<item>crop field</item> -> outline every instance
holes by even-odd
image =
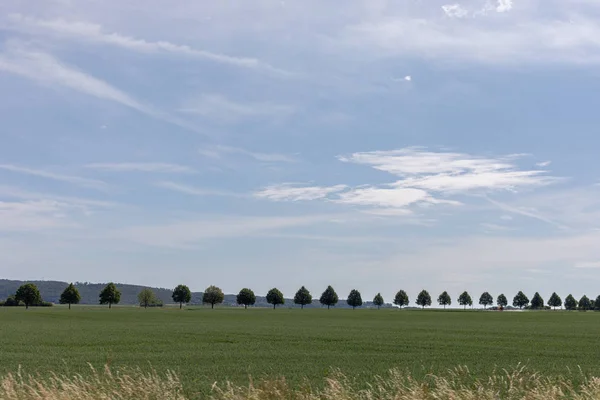
[[[361,383],[369,382],[375,375],[384,375],[393,368],[406,372],[419,379],[430,373],[443,374],[457,366],[467,366],[472,377],[486,378],[503,368],[512,369],[520,363],[549,377],[591,375],[600,376],[600,312],[507,312],[380,310],[273,309],[186,308],[141,309],[136,307],[107,308],[78,306],[69,311],[66,307],[37,308],[0,307],[0,376],[16,371],[20,365],[25,374],[90,374],[89,363],[100,370],[106,363],[113,367],[134,367],[161,372],[172,370],[178,375],[187,393],[208,392],[213,382],[230,381],[240,385],[248,384],[249,376],[258,379],[284,376],[291,385],[300,385],[307,379],[313,385],[322,385],[324,377],[337,370]]]

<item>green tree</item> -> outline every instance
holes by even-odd
[[[529,304],[529,300],[527,296],[521,291],[519,291],[515,297],[513,299],[513,305],[514,307],[518,307],[521,309]]]
[[[596,311],[600,311],[600,295],[598,296],[597,297],[594,302],[594,308]]]
[[[379,293],[374,297],[373,302],[378,308],[378,309],[384,304],[384,300],[380,293]]]
[[[578,303],[576,299],[570,294],[566,297],[564,304],[566,310],[576,310],[578,306]]]
[[[464,306],[464,309],[466,309],[466,306],[472,306],[473,303],[471,297],[468,293],[469,292],[465,291],[459,296],[458,301],[459,304]]]
[[[100,293],[99,297],[100,301],[100,304],[109,304],[109,310],[112,306],[112,304],[118,304],[120,301],[121,293],[116,287],[114,283],[110,282],[104,288]]]
[[[426,290],[422,290],[418,295],[416,302],[416,304],[422,306],[423,310],[425,306],[430,306],[431,304],[431,297],[427,291]]]
[[[396,294],[393,303],[401,308],[403,306],[407,306],[409,303],[409,299],[407,293],[403,290],[399,290]]]
[[[296,292],[296,293],[294,297],[294,303],[300,305],[301,305],[302,310],[305,305],[312,304],[312,296],[308,290],[303,286]]]
[[[548,302],[548,305],[554,307],[555,310],[556,308],[557,307],[561,307],[562,305],[562,299],[555,293],[557,292],[553,292]]]
[[[214,309],[214,304],[221,304],[224,300],[224,294],[222,290],[218,287],[212,285],[208,287],[204,290],[202,302],[206,304],[211,304],[211,309]]]
[[[17,302],[22,301],[25,305],[27,310],[30,305],[36,305],[42,302],[42,299],[39,291],[36,285],[32,283],[28,283],[20,286],[17,290],[14,297]]]
[[[285,302],[284,296],[281,291],[276,288],[272,288],[267,294],[266,299],[268,303],[273,305],[273,309],[275,309],[277,305],[283,305]]]
[[[360,292],[358,290],[352,289],[349,294],[347,300],[347,304],[353,307],[353,310],[354,308],[362,306],[363,303]]]
[[[247,288],[242,288],[236,297],[237,304],[240,305],[244,305],[246,310],[248,305],[254,305],[256,301],[256,297],[253,291],[252,290]]]
[[[191,292],[188,286],[181,284],[180,283],[173,291],[172,297],[173,301],[180,304],[180,309],[182,308],[182,304],[184,303],[188,303],[190,302],[192,297]]]
[[[504,308],[505,307],[508,305],[508,301],[505,295],[504,294],[500,294],[497,298],[497,303],[498,307]]]
[[[443,305],[445,310],[447,305],[451,305],[451,298],[447,292],[448,291],[445,291],[441,294],[440,294],[437,300],[439,305]]]
[[[140,291],[137,296],[139,304],[145,308],[155,303],[157,299],[153,291],[149,288],[145,288]]]
[[[332,286],[329,285],[325,291],[322,294],[319,301],[322,305],[326,305],[329,308],[336,305],[338,301],[338,296]]]
[[[592,309],[590,299],[585,295],[583,295],[581,299],[579,301],[579,309],[585,311]]]
[[[61,295],[59,301],[60,304],[68,304],[71,310],[71,304],[77,304],[80,302],[81,298],[80,294],[76,287],[71,282],[64,290]]]
[[[537,292],[536,292],[533,297],[531,301],[531,308],[534,309],[542,309],[544,306],[544,301],[540,294]]]
[[[485,292],[480,296],[479,303],[479,304],[484,306],[484,309],[488,307],[486,306],[489,305],[493,304],[493,297],[488,293],[490,292]]]

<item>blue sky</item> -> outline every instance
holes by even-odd
[[[435,295],[447,289],[454,298],[464,290],[512,296],[518,291],[596,296],[600,277],[600,200],[596,96],[600,87],[600,4],[590,0],[355,1],[340,3],[317,1],[226,1],[218,2],[133,0],[116,2],[60,0],[31,3],[9,0],[0,4],[0,233],[0,276],[11,279],[54,279],[72,281],[113,281],[168,287],[184,282],[197,291],[213,283],[232,293],[247,286],[262,294],[275,285],[289,297],[303,284],[318,295],[330,283],[342,297],[355,287],[369,300],[380,291],[388,302],[398,289],[407,290],[412,300],[423,287]]]

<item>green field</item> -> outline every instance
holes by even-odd
[[[536,371],[552,376],[568,374],[569,369],[600,376],[600,312],[486,312],[373,310],[227,309],[187,308],[142,309],[133,307],[100,308],[79,306],[71,310],[61,307],[31,309],[0,307],[0,374],[15,371],[20,365],[26,373],[89,373],[88,362],[98,368],[104,365],[153,367],[159,371],[171,369],[177,372],[189,392],[208,391],[212,382],[228,380],[241,384],[248,382],[249,374],[254,378],[284,376],[296,385],[306,377],[317,386],[334,367],[366,383],[373,375],[382,374],[394,367],[404,369],[419,378],[430,372],[441,373],[458,365],[466,365],[477,377],[489,376],[495,368],[512,368],[521,362]]]

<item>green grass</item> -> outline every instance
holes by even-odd
[[[519,363],[550,376],[565,375],[570,370],[600,376],[600,313],[560,312],[485,312],[380,310],[220,309],[142,309],[131,307],[103,308],[81,306],[69,310],[63,307],[30,309],[16,308],[0,308],[0,374],[15,371],[20,365],[26,373],[89,373],[88,362],[98,368],[107,363],[114,367],[133,366],[152,367],[159,371],[171,369],[178,373],[188,391],[208,391],[212,382],[228,380],[244,385],[250,375],[255,378],[283,376],[296,385],[306,376],[313,384],[321,384],[333,367],[366,383],[373,375],[384,375],[391,367],[410,371],[416,378],[431,373],[442,373],[459,365],[467,365],[474,376],[487,377],[497,368],[513,368]]]

